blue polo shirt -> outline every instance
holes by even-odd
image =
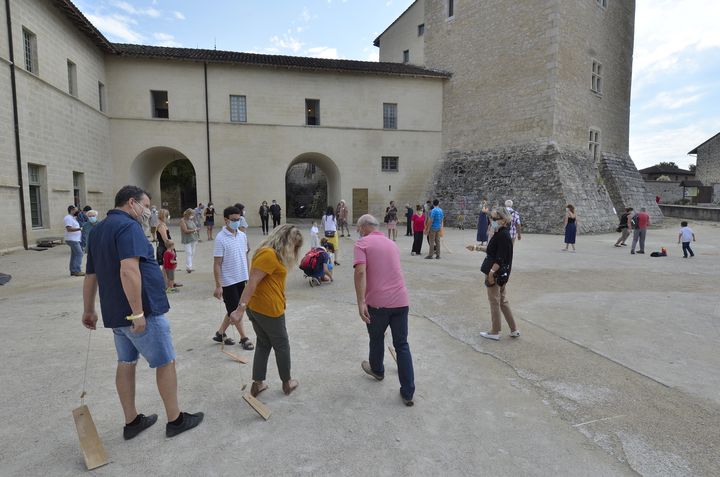
[[[444,214],[441,208],[436,205],[430,212],[431,230],[436,231],[440,230],[442,226],[442,222],[444,217]]]
[[[114,209],[107,212],[107,218],[95,224],[87,253],[86,274],[95,274],[98,283],[102,318],[105,328],[114,328],[130,326],[131,322],[125,319],[132,311],[122,286],[120,275],[120,260],[139,256],[139,267],[142,279],[142,295],[143,311],[146,317],[160,315],[169,311],[169,307],[163,275],[154,256],[153,248],[146,237],[140,224],[124,211]]]

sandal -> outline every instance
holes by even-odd
[[[268,388],[267,384],[263,384],[265,383],[261,381],[254,381],[251,386],[250,392],[251,396],[256,397],[263,391],[267,389]]]
[[[284,394],[287,395],[291,394],[299,385],[298,381],[293,379],[290,379],[290,380],[283,382],[282,387]]]
[[[248,339],[250,338],[245,337],[240,340],[240,344],[244,350],[251,350],[255,349],[253,343]]]

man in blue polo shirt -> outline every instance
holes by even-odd
[[[171,437],[197,426],[203,419],[203,413],[192,414],[180,411],[177,398],[177,382],[174,351],[169,324],[165,316],[169,309],[163,276],[155,259],[153,249],[145,236],[141,223],[150,216],[150,199],[146,192],[136,186],[124,186],[115,196],[115,209],[109,211],[106,219],[95,225],[87,253],[86,274],[83,289],[84,310],[81,322],[87,329],[95,330],[98,318],[95,308],[95,298],[99,291],[103,325],[112,329],[118,358],[116,386],[125,417],[124,439],[132,439],[157,421],[156,413],[146,416],[137,412],[135,404],[135,370],[139,355],[143,356],[152,368],[156,368],[157,384],[167,415],[166,436]]]
[[[433,207],[429,215],[429,220],[430,224],[428,236],[428,240],[430,247],[429,254],[424,258],[431,259],[434,251],[436,259],[440,259],[441,236],[440,235],[443,224],[444,214],[442,210],[439,206],[439,199],[433,199]]]

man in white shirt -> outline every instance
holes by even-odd
[[[513,244],[515,243],[515,239],[521,240],[521,233],[522,227],[520,215],[517,211],[513,209],[513,200],[506,200],[505,203],[506,208],[511,216],[510,231],[509,229],[510,234]]]
[[[81,243],[82,230],[78,221],[77,216],[80,210],[75,206],[71,204],[68,208],[68,214],[64,218],[64,224],[65,230],[64,235],[64,239],[70,248],[71,254],[69,267],[71,276],[83,276],[86,274],[81,270],[83,253]]]
[[[237,309],[242,294],[249,277],[247,258],[248,249],[246,234],[239,229],[242,217],[241,211],[234,205],[223,210],[225,225],[215,237],[214,250],[214,265],[213,269],[215,282],[214,296],[224,301],[227,313],[224,317],[220,327],[212,339],[217,342],[223,342],[227,345],[233,345],[234,341],[224,333],[230,325],[229,314]],[[245,333],[243,324],[241,320],[235,324],[241,338],[240,343],[244,350],[253,350],[254,346]]]

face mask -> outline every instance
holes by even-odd
[[[97,217],[91,216],[93,217],[89,217],[88,219],[90,223],[96,223],[97,221]]]
[[[500,226],[498,222],[493,220],[491,223],[491,225],[494,231],[496,231],[498,230]]]
[[[232,230],[236,230],[238,229],[240,225],[240,221],[239,220],[237,221],[230,221],[229,220],[228,225]]]
[[[137,221],[141,223],[143,222],[147,222],[152,214],[152,213],[149,208],[145,207],[141,204],[138,201],[137,204],[141,206],[141,211],[136,218]],[[133,206],[133,210],[137,213],[136,209]]]

